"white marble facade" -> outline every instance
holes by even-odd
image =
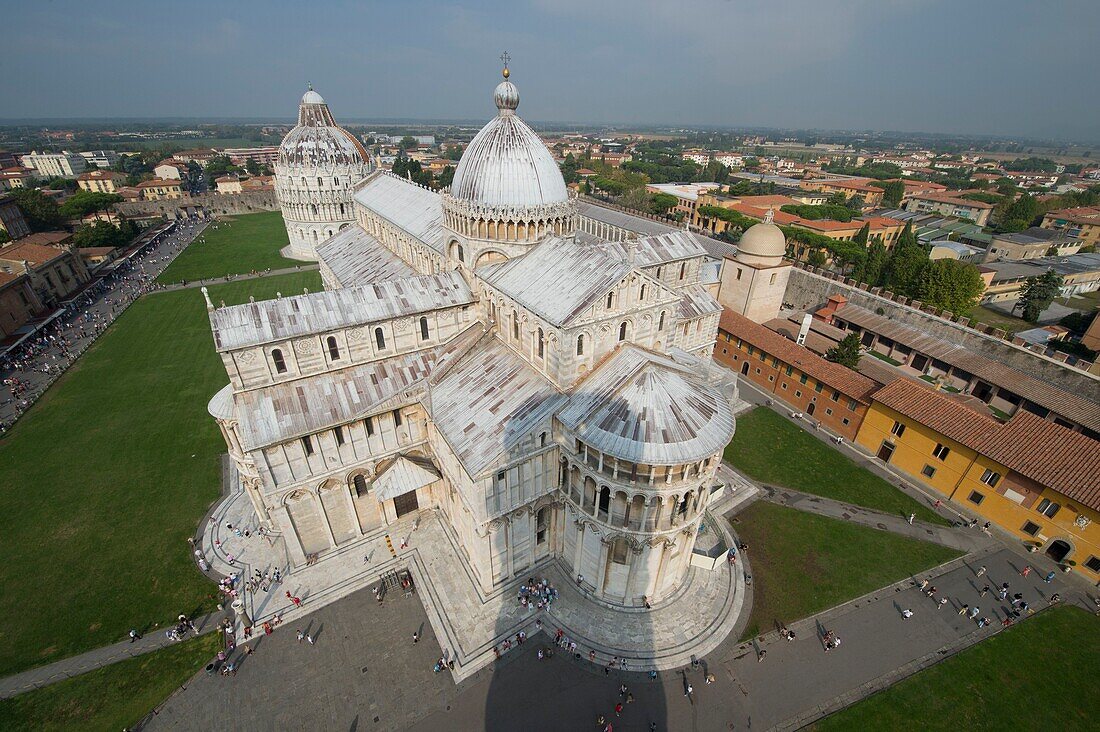
[[[605,603],[633,606],[667,597],[683,582],[723,449],[735,430],[729,397],[706,383],[703,364],[712,354],[721,307],[698,281],[706,253],[693,234],[668,227],[629,227],[630,217],[587,206],[584,217],[542,142],[515,114],[519,91],[506,79],[493,95],[499,112],[465,151],[450,191],[435,192],[382,172],[366,172],[349,188],[347,226],[315,247],[327,291],[221,308],[208,304],[214,340],[231,382],[209,402],[260,520],[284,537],[294,563],[346,546],[410,512],[440,510],[478,581],[486,592],[544,561],[555,561]],[[312,200],[308,180],[296,205]],[[330,200],[318,189],[318,206]]]

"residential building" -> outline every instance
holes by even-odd
[[[1064,278],[1059,297],[1069,297],[1075,294],[1100,290],[1100,253],[1080,253],[1063,257],[1059,256],[1013,261],[988,262],[981,265],[981,269],[994,274],[982,297],[982,302],[995,302],[1018,299],[1028,278],[1039,276],[1052,269]]]
[[[62,177],[73,178],[86,170],[87,162],[80,154],[68,152],[52,153],[34,151],[28,155],[24,155],[21,162],[24,167],[33,168],[40,177]]]
[[[255,176],[242,180],[240,184],[242,192],[267,191],[275,191],[275,177],[270,175]]]
[[[984,260],[987,253],[985,249],[949,240],[932,241],[929,256],[929,260],[948,259],[955,259],[966,263],[977,264]]]
[[[1011,179],[1016,185],[1026,188],[1038,186],[1049,188],[1057,184],[1058,178],[1057,174],[1032,171],[1026,172],[1021,172],[1009,171],[1004,173],[1004,177]]]
[[[884,463],[989,521],[1059,563],[1095,582],[1100,576],[1100,442],[1022,410],[1004,424],[932,389],[907,379],[898,379],[875,393],[856,439],[859,445]]]
[[[143,200],[151,201],[155,200],[172,199],[182,198],[183,193],[180,181],[176,180],[168,180],[156,178],[139,183],[136,187],[141,191]]]
[[[18,239],[32,232],[15,200],[12,196],[0,193],[0,229],[8,234],[10,239]]]
[[[191,149],[177,152],[173,157],[176,160],[187,162],[194,162],[205,168],[212,158],[216,157],[220,154],[212,149],[206,149],[200,148],[198,149]]]
[[[86,165],[102,169],[110,168],[114,166],[119,162],[120,156],[115,150],[99,150],[78,153],[85,159]]]
[[[24,273],[10,273],[6,271],[0,271],[0,341],[7,339],[43,310],[42,304],[30,283],[30,278]]]
[[[967,219],[983,227],[987,224],[991,212],[995,208],[993,204],[961,198],[949,193],[919,193],[910,196],[905,203],[905,210],[909,211],[938,213],[944,215]]]
[[[266,166],[273,167],[277,162],[280,148],[276,145],[250,148],[228,148],[221,150],[220,154],[227,156],[234,165],[243,166],[250,160]]]
[[[1039,226],[1044,229],[1052,229],[1064,231],[1067,235],[1081,240],[1083,246],[1097,246],[1100,242],[1100,207],[1080,207],[1051,211],[1045,214]]]
[[[0,150],[0,169],[16,167],[20,165],[19,161],[13,152],[5,150]]]
[[[875,186],[871,185],[871,179],[861,178],[851,179],[817,179],[801,181],[800,185],[803,189],[821,191],[830,194],[842,193],[846,199],[851,199],[857,196],[861,196],[866,206],[873,207],[880,205],[882,201],[883,189]]]
[[[93,170],[80,174],[77,178],[78,185],[81,190],[103,193],[116,194],[127,178],[125,174],[108,170]]]
[[[241,180],[239,176],[235,174],[229,174],[215,179],[216,191],[219,194],[238,194],[242,192]]]
[[[712,182],[708,183],[656,184],[648,184],[645,189],[652,193],[663,193],[677,197],[677,205],[671,210],[686,217],[689,221],[694,219],[700,195],[713,191],[720,188],[720,184]]]
[[[188,162],[180,159],[166,159],[157,164],[154,168],[154,174],[157,178],[167,180],[181,180],[188,176]]]
[[[710,163],[710,154],[702,151],[686,151],[681,154],[681,159],[688,160],[704,167]]]
[[[16,166],[0,170],[0,192],[21,188],[33,187],[35,176],[33,169]]]
[[[805,413],[834,433],[854,441],[877,385],[874,381],[841,365],[827,360],[780,334],[726,307],[720,319],[718,341],[714,355],[715,360],[740,374],[796,411]]]
[[[993,234],[985,261],[1035,259],[1051,256],[1065,256],[1077,253],[1083,245],[1082,240],[1072,236],[1064,229],[1057,229],[1037,227],[1032,227],[1020,232]]]
[[[717,153],[712,156],[712,159],[728,168],[740,168],[744,166],[744,160],[741,155],[733,153]]]
[[[43,304],[52,305],[63,300],[84,286],[91,278],[81,257],[70,249],[55,245],[71,239],[72,235],[65,232],[45,232],[40,234],[34,234],[0,247],[0,271],[15,275],[25,274]]]

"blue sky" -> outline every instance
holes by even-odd
[[[1095,58],[1100,12],[1095,0],[713,0],[524,0],[451,3],[420,0],[381,2],[121,1],[5,0],[0,8],[5,40],[0,70],[0,117],[290,117],[308,80],[326,97],[338,118],[425,118],[484,119],[494,112],[490,93],[499,77],[499,53],[507,48],[522,98],[520,113],[531,120],[625,123],[914,130],[1100,140],[1100,81]]]

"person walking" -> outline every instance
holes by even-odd
[[[983,576],[986,573],[987,569],[985,565],[981,565],[976,572],[976,576],[979,577]]]
[[[1021,572],[1021,576],[1026,578],[1027,577],[1028,577],[1032,570],[1032,568],[1030,565],[1026,565]]]
[[[987,593],[991,591],[991,587],[989,585],[985,585],[980,592],[980,597],[984,597]]]
[[[305,637],[305,635],[300,629],[296,631],[296,635],[298,643],[300,644]]]
[[[135,629],[131,629],[129,632],[130,642],[132,643],[143,636]]]
[[[617,702],[614,708],[616,716],[620,717],[623,710],[623,702]]]
[[[313,636],[310,634],[306,634],[306,639],[310,645],[314,645],[315,641]]]
[[[905,609],[903,610],[902,610],[901,614],[904,619],[908,619],[912,617],[914,612],[910,609]]]
[[[693,692],[693,688],[691,683],[686,684],[684,696],[690,699]]]
[[[298,596],[292,596],[290,592],[286,591],[285,595],[293,604],[297,608],[301,607],[302,601]]]
[[[915,513],[911,513],[908,518],[908,523],[909,525],[913,525],[915,518]]]
[[[412,635],[412,639],[414,644],[418,643],[420,639],[420,637],[419,632],[414,632]]]
[[[967,604],[963,604],[960,608],[958,612],[960,616],[965,614],[969,609],[969,605]]]

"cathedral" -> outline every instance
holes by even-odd
[[[568,189],[549,149],[516,113],[520,96],[506,69],[493,97],[497,112],[465,149],[449,189],[438,192],[374,168],[362,144],[336,123],[323,98],[310,88],[301,100],[298,123],[281,144],[276,187],[294,254],[318,260],[325,291],[217,308],[207,300],[213,339],[230,381],[208,404],[255,511],[267,531],[284,536],[292,565],[301,565],[374,535],[410,514],[438,511],[478,586],[488,592],[546,562],[555,562],[595,599],[614,607],[640,607],[673,595],[684,581],[724,448],[734,434],[733,394],[708,376],[720,316],[718,266],[693,233],[581,201]],[[767,270],[783,258],[782,233],[770,222],[752,228],[739,269],[721,273],[745,299],[760,298]]]

